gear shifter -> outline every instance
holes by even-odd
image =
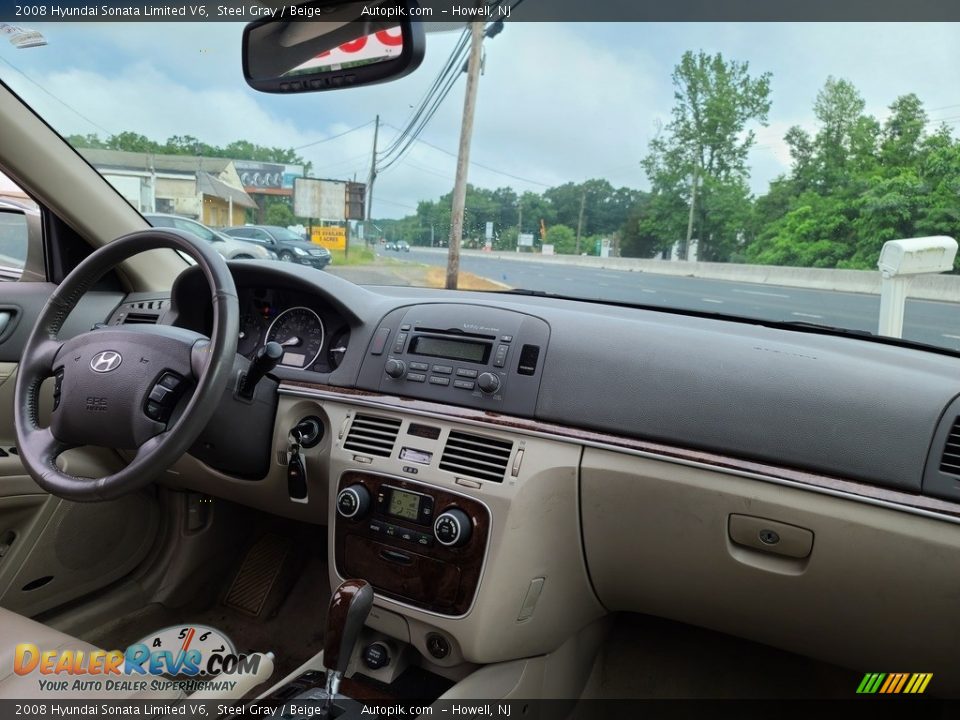
[[[341,679],[346,671],[355,646],[373,603],[374,593],[372,586],[363,579],[347,579],[333,592],[328,609],[323,662],[327,669],[326,691],[330,702],[337,693]]]

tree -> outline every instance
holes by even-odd
[[[676,234],[663,240],[672,242],[683,223],[678,211],[681,205],[688,209],[683,236],[688,242],[695,234],[699,236],[701,254],[723,260],[723,248],[735,243],[743,228],[725,224],[732,219],[749,215],[750,196],[741,192],[749,175],[745,161],[756,139],[750,123],[766,124],[770,107],[770,72],[751,77],[748,63],[725,59],[720,53],[712,55],[687,51],[672,73],[675,100],[671,121],[650,144],[649,152],[642,162],[655,194],[663,196],[657,203],[656,227]],[[723,220],[712,213],[712,206],[720,203],[727,207]],[[737,212],[730,212],[734,200],[742,206]]]
[[[576,237],[575,230],[563,224],[557,224],[548,228],[544,242],[554,246],[554,252],[560,254],[571,254],[575,251]]]

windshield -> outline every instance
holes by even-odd
[[[469,290],[530,290],[613,302],[879,332],[882,279],[877,264],[886,241],[929,236],[956,237],[960,229],[960,96],[957,91],[958,27],[952,24],[507,22],[486,24],[470,148],[457,287]],[[37,23],[46,44],[20,47],[0,42],[0,76],[141,212],[175,214],[217,229],[270,225],[282,239],[311,241],[332,251],[328,271],[357,282],[385,285],[447,286],[453,196],[462,123],[470,30],[448,24],[428,26],[425,60],[418,70],[395,82],[344,90],[286,96],[255,92],[244,83],[240,67],[241,22],[181,23]],[[948,249],[935,267],[907,278],[903,338],[960,351],[960,280]],[[341,193],[346,210],[323,218],[300,215],[293,188],[306,182]],[[265,240],[250,227],[245,239]]]

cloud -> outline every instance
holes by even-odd
[[[485,71],[480,83],[468,181],[486,187],[509,185],[520,191],[593,177],[607,177],[614,185],[648,186],[639,165],[659,121],[668,122],[673,99],[670,72],[685,50],[703,49],[750,62],[751,72],[773,72],[770,127],[756,128],[757,146],[751,154],[753,192],[762,193],[771,179],[788,170],[790,158],[782,135],[794,123],[813,130],[812,103],[828,74],[849,79],[862,91],[870,111],[881,116],[899,93],[917,92],[930,108],[955,107],[930,114],[937,118],[960,114],[953,75],[960,59],[955,25],[857,26],[801,24],[766,25],[545,23],[515,23],[485,43]],[[270,146],[300,147],[319,177],[365,180],[369,169],[375,114],[381,116],[380,149],[387,146],[432,83],[459,36],[459,31],[429,34],[426,61],[417,72],[397,82],[348,91],[289,96],[260,95],[245,86],[239,68],[241,24],[121,24],[45,26],[50,46],[22,52],[3,48],[0,54],[28,74],[33,83],[0,63],[4,79],[63,134],[132,130],[158,140],[188,134],[215,145],[242,139]],[[407,215],[419,201],[448,193],[453,183],[465,84],[461,78],[406,159],[379,175],[374,192],[375,216]],[[366,123],[365,128],[328,142],[314,143]]]

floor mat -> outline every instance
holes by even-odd
[[[315,553],[296,562],[288,558],[285,569],[272,583],[259,616],[216,602],[200,606],[169,608],[160,604],[150,604],[137,612],[117,620],[87,635],[84,639],[104,649],[122,649],[159,629],[173,625],[192,623],[212,626],[227,635],[233,642],[239,652],[274,652],[275,668],[270,684],[284,677],[322,649],[329,595],[329,578],[325,557]]]
[[[268,595],[281,575],[284,564],[290,552],[292,544],[291,540],[268,532],[264,535],[249,549],[224,601],[225,606],[256,616],[264,609]]]

